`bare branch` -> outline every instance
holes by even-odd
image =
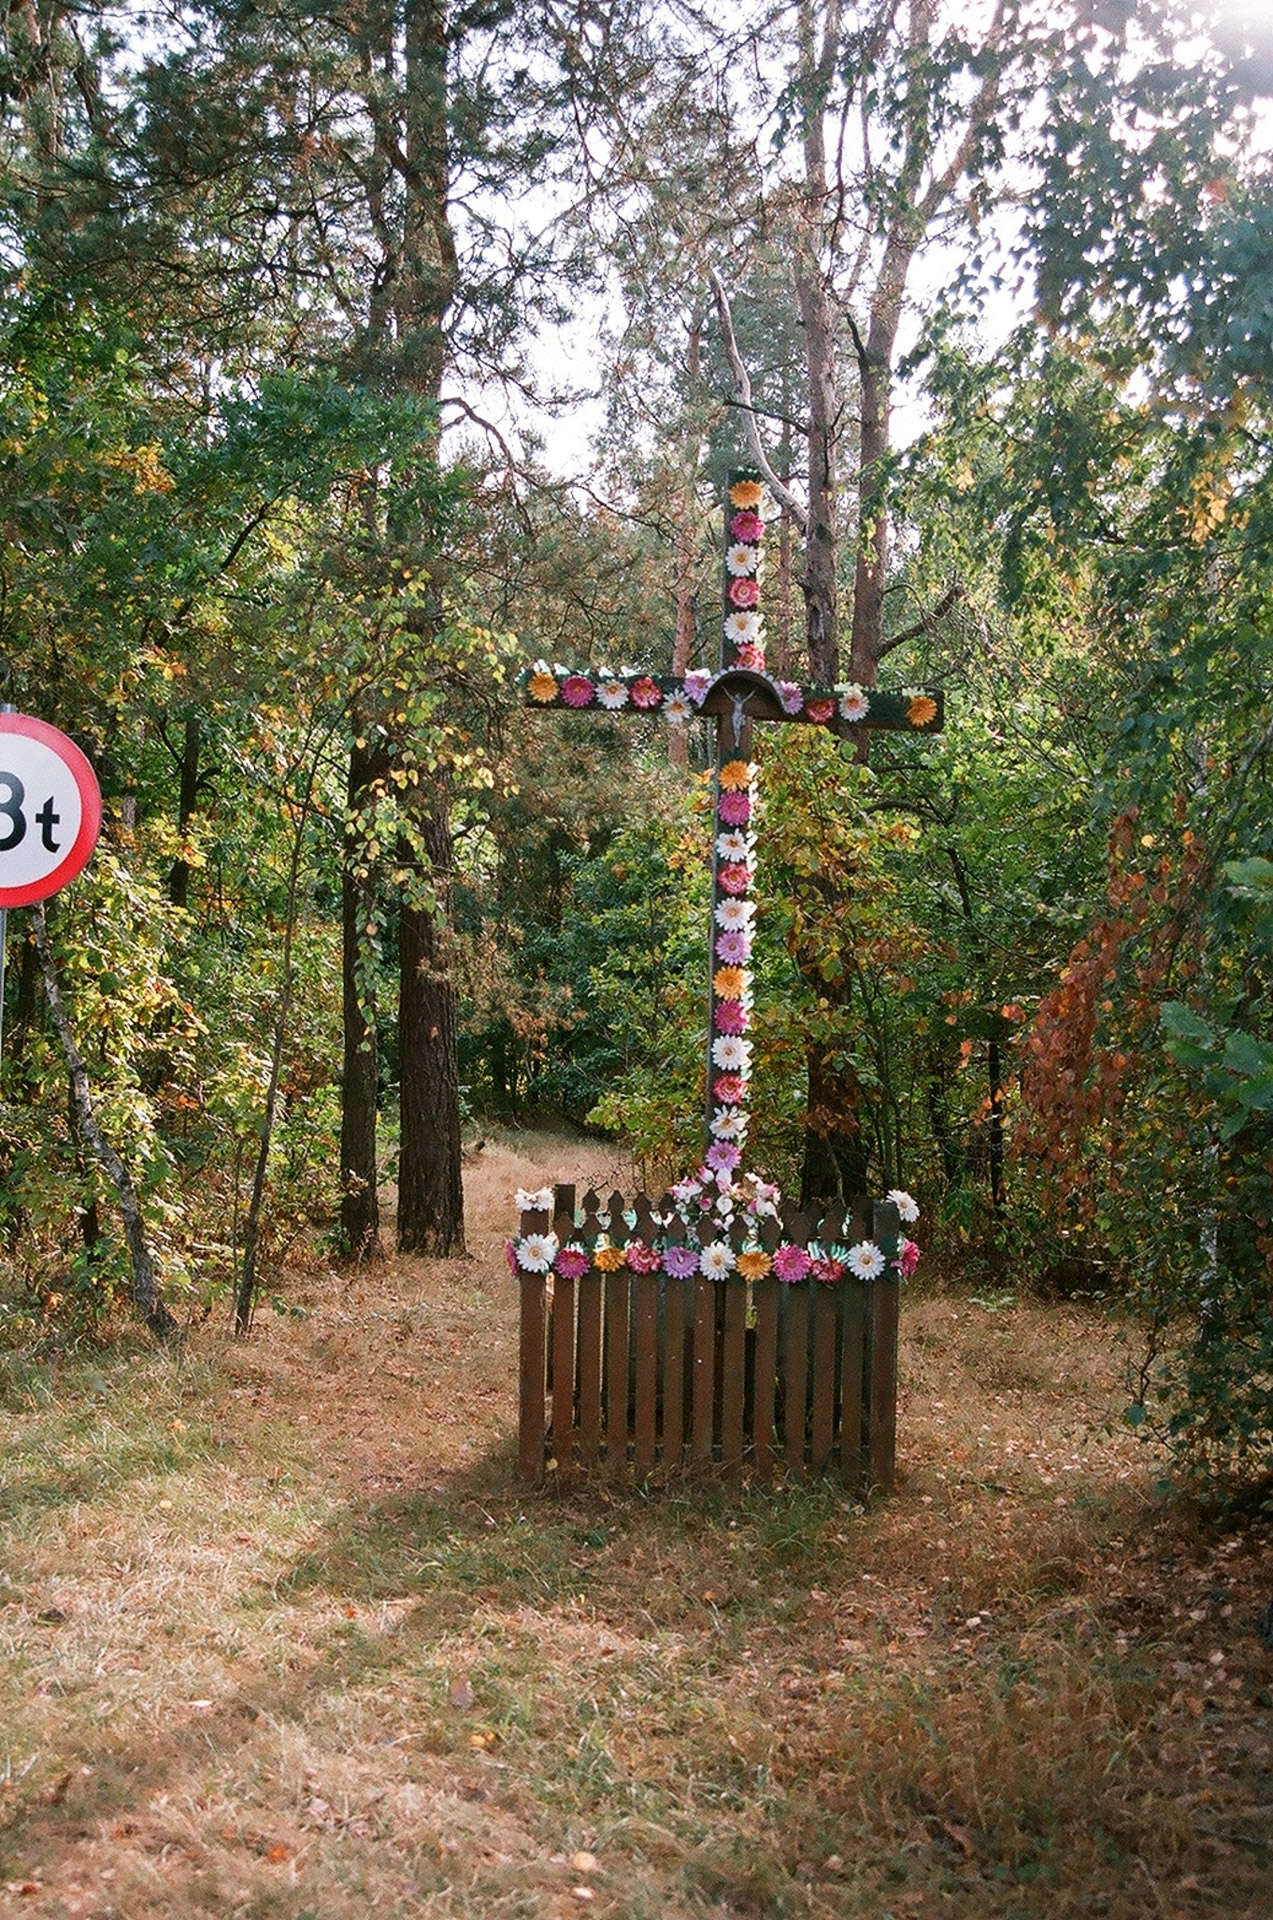
[[[911,625],[886,639],[877,649],[877,660],[895,648],[911,640],[933,631],[958,602],[966,597],[967,589],[963,583],[955,582],[934,606]]]
[[[707,270],[721,324],[725,347],[736,390],[736,404],[742,413],[749,446],[757,467],[774,497],[792,516],[803,535],[807,528],[807,513],[797,498],[774,471],[767,457],[760,436],[756,410],[752,397],[750,378],[737,344],[728,297],[715,267],[709,262]]]

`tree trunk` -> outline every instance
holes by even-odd
[[[444,1255],[464,1250],[456,1001],[447,952],[452,855],[445,773],[437,773],[426,799],[423,833],[437,905],[427,912],[404,899],[400,916],[399,965],[400,1150],[398,1240],[400,1249]],[[448,69],[447,7],[441,0],[405,0],[405,140],[403,245],[394,305],[403,379],[415,392],[436,402],[447,354],[443,322],[458,285],[457,254],[449,220]],[[435,439],[423,456],[437,460]]]
[[[377,1130],[378,1078],[378,1023],[372,967],[363,964],[376,922],[378,891],[375,874],[358,870],[365,862],[365,837],[357,814],[386,768],[386,754],[355,742],[350,750],[342,891],[342,989],[343,1035],[340,1238],[345,1252],[357,1262],[383,1258],[378,1203]]]
[[[69,1070],[71,1098],[79,1128],[111,1180],[118,1197],[132,1267],[134,1299],[148,1327],[163,1339],[177,1331],[176,1321],[162,1299],[154,1260],[148,1242],[139,1199],[129,1169],[102,1133],[94,1113],[86,1067],[77,1047],[61,994],[48,937],[43,904],[33,909],[32,922],[47,1001]]]
[[[447,954],[452,868],[452,838],[445,806],[433,811],[424,821],[424,838],[436,903],[434,911],[403,903],[400,930],[400,1132],[398,1243],[400,1250],[442,1256],[464,1252],[456,997]]]
[[[183,752],[180,770],[178,810],[178,829],[183,838],[197,809],[200,761],[202,738],[200,721],[196,715],[188,715],[184,723]],[[169,876],[169,896],[172,904],[184,909],[188,904],[191,867],[183,855],[175,861]]]

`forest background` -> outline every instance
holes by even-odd
[[[0,619],[5,698],[71,732],[100,771],[107,821],[91,871],[49,909],[49,945],[103,1130],[129,1162],[170,1306],[251,1302],[315,1224],[353,1261],[377,1258],[380,1182],[396,1179],[398,1244],[432,1254],[462,1248],[461,1143],[497,1120],[561,1116],[621,1135],[657,1183],[697,1158],[708,863],[704,738],[648,720],[526,715],[516,672],[534,658],[660,671],[716,660],[723,476],[759,464],[779,510],[766,586],[771,670],[798,678],[943,687],[946,736],[871,748],[794,727],[762,742],[754,1160],[788,1188],[820,1194],[905,1183],[925,1204],[930,1248],[975,1278],[1099,1292],[1146,1333],[1129,1418],[1166,1432],[1196,1466],[1267,1468],[1273,1430],[1271,941],[1273,199],[1266,139],[1273,38],[1252,12],[1130,0],[948,8],[933,0],[796,0],[729,15],[682,0],[568,4],[373,0],[349,10],[223,0],[162,10],[22,0],[0,22]],[[134,1283],[111,1192],[73,1102],[33,935],[15,921],[5,1020],[0,1331],[23,1347],[100,1330]],[[535,436],[584,397],[543,380],[543,339],[599,316],[585,368],[594,439],[568,474]]]

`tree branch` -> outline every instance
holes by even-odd
[[[726,352],[736,389],[736,404],[742,412],[749,446],[757,467],[774,497],[792,516],[803,535],[807,529],[807,513],[797,498],[775,473],[767,457],[760,437],[756,410],[752,398],[750,378],[737,344],[728,297],[714,266],[708,262],[707,271],[721,324]]]
[[[895,648],[932,631],[960,600],[966,597],[967,589],[962,582],[955,582],[935,605],[911,625],[886,639],[878,648],[877,660]]]

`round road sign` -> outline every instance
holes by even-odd
[[[57,893],[84,868],[96,844],[101,822],[101,795],[94,771],[81,750],[63,732],[32,716],[0,711],[0,910],[32,904]]]

